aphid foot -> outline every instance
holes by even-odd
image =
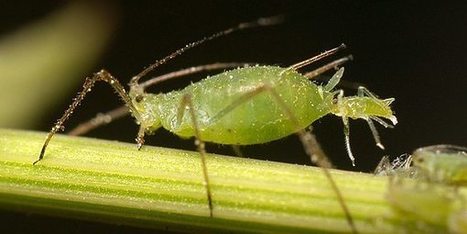
[[[138,137],[135,139],[137,143],[137,149],[140,150],[144,144],[144,138]]]
[[[379,143],[375,144],[381,149],[384,150],[385,148],[383,144]]]

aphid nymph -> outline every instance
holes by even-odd
[[[213,215],[213,201],[210,190],[208,171],[205,159],[204,142],[238,145],[247,145],[269,142],[296,133],[299,137],[312,161],[323,168],[336,194],[353,232],[355,228],[349,212],[337,187],[326,168],[332,166],[318,144],[313,134],[305,129],[315,121],[330,113],[342,118],[347,148],[350,158],[354,161],[350,148],[348,119],[363,119],[367,121],[378,145],[382,146],[372,120],[376,121],[386,127],[391,126],[382,120],[387,119],[396,125],[396,119],[389,104],[395,99],[379,99],[365,88],[359,87],[357,96],[344,96],[343,90],[334,90],[344,72],[344,68],[340,68],[324,87],[309,81],[322,73],[335,68],[350,60],[351,56],[343,57],[306,74],[301,74],[296,70],[337,52],[346,47],[342,45],[311,58],[285,68],[276,66],[251,66],[239,68],[215,75],[188,86],[182,90],[156,94],[144,92],[146,87],[160,82],[168,78],[155,78],[140,84],[139,79],[155,68],[187,50],[207,41],[241,29],[276,24],[277,18],[267,18],[249,23],[244,23],[190,44],[176,51],[165,58],[154,63],[130,80],[130,89],[128,94],[118,80],[105,70],[101,70],[85,81],[83,90],[53,127],[47,137],[38,160],[35,163],[42,159],[49,141],[56,132],[62,129],[64,123],[89,91],[96,81],[105,81],[111,85],[122,99],[140,126],[136,139],[138,149],[144,144],[144,134],[151,134],[161,127],[181,137],[194,137],[201,156],[202,166],[210,215]]]

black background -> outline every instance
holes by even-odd
[[[83,77],[101,68],[106,68],[124,83],[148,64],[185,45],[202,37],[245,21],[253,20],[259,17],[284,14],[287,20],[279,26],[246,30],[211,42],[192,50],[163,66],[152,74],[161,74],[190,66],[218,62],[254,62],[287,66],[342,43],[348,44],[349,49],[340,55],[353,54],[354,61],[346,65],[345,80],[362,83],[379,96],[396,98],[393,106],[400,123],[393,129],[378,128],[387,150],[382,152],[375,145],[365,121],[351,121],[351,144],[357,160],[357,167],[353,168],[346,155],[341,120],[333,116],[326,117],[313,124],[318,139],[337,167],[343,169],[370,172],[383,155],[397,156],[422,146],[444,143],[466,145],[467,111],[466,107],[467,69],[467,22],[466,18],[467,4],[452,4],[398,1],[371,3],[356,1],[174,1],[167,2],[147,1],[106,2],[119,10],[119,25],[105,53],[93,69],[88,71]],[[13,220],[18,220],[15,231],[22,232],[42,230],[76,232],[146,232],[147,230],[116,226],[16,214],[2,214],[1,221],[14,227]],[[1,3],[0,33],[7,33],[66,4],[66,2],[17,2]],[[263,145],[246,147],[243,153],[256,158],[302,164],[310,164],[296,137],[292,137]],[[69,122],[68,128],[101,112],[121,104],[108,86],[98,85]],[[129,117],[92,132],[89,136],[132,142],[138,127]],[[146,138],[147,144],[167,147],[193,149],[193,140],[181,140],[165,131],[160,131],[154,136]],[[80,86],[58,105],[41,114],[43,119],[34,130],[48,131],[51,125],[63,112]],[[180,82],[170,82],[152,91],[168,91],[182,87],[197,77]],[[209,152],[232,154],[229,147],[208,145]],[[345,89],[347,95],[355,94],[355,90]]]

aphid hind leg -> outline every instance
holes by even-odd
[[[241,150],[239,145],[231,145],[232,149],[237,157],[245,158],[243,157],[245,157]]]
[[[188,108],[189,113],[191,118],[194,130],[196,141],[195,139],[195,144],[200,154],[203,173],[205,187],[208,201],[208,205],[210,214],[210,217],[213,217],[213,207],[212,196],[209,179],[206,160],[206,155],[205,144],[202,140],[201,137],[198,123],[198,119],[194,110],[192,99],[190,94],[185,94],[183,97],[177,113],[177,120],[179,124],[184,115],[186,109]]]
[[[72,103],[62,116],[55,124],[51,129],[47,136],[43,146],[40,153],[39,157],[33,164],[33,165],[37,163],[43,159],[48,144],[52,138],[54,134],[60,130],[63,130],[65,121],[71,116],[73,112],[80,104],[88,92],[90,92],[96,81],[103,81],[110,84],[124,102],[127,107],[132,111],[134,115],[138,115],[137,111],[135,110],[133,106],[130,98],[123,87],[117,79],[112,76],[109,72],[105,70],[101,70],[93,75],[92,77],[87,77],[83,85],[83,90],[74,98]]]
[[[231,103],[212,118],[209,122],[213,122],[217,121],[237,107],[248,101],[255,96],[265,92],[269,92],[273,98],[274,101],[280,105],[285,115],[289,117],[289,118],[296,128],[296,133],[302,143],[307,154],[310,158],[312,162],[322,168],[323,172],[330,183],[333,190],[346,217],[348,223],[353,233],[358,233],[349,210],[337,185],[331,175],[328,169],[332,168],[332,164],[321,148],[315,136],[310,131],[306,131],[300,127],[297,118],[276,91],[269,85],[264,84],[259,86]]]

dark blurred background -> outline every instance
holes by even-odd
[[[331,115],[313,123],[314,130],[323,148],[338,168],[342,169],[368,172],[372,171],[383,155],[395,156],[411,152],[418,147],[436,144],[448,144],[467,145],[466,135],[467,123],[467,61],[466,57],[467,47],[467,4],[461,2],[457,4],[395,1],[383,1],[376,3],[364,3],[360,1],[121,1],[101,2],[101,9],[115,9],[118,16],[117,27],[107,48],[94,67],[82,75],[84,82],[84,77],[101,68],[106,68],[124,83],[150,63],[185,45],[202,37],[234,25],[260,17],[283,14],[287,20],[279,26],[247,30],[207,43],[180,56],[150,74],[156,75],[195,65],[217,62],[253,62],[286,66],[343,43],[347,44],[349,48],[339,55],[353,54],[355,60],[346,65],[345,80],[363,84],[380,97],[395,97],[394,107],[399,123],[393,130],[377,126],[387,151],[378,150],[364,120],[351,121],[351,145],[357,160],[357,167],[352,167],[345,151],[342,121]],[[0,33],[4,34],[32,21],[36,20],[65,5],[66,1],[34,2],[13,1],[0,3]],[[310,164],[297,138],[293,136],[288,138],[262,145],[245,147],[243,151],[245,155],[260,159],[302,164]],[[109,87],[101,84],[97,86],[66,125],[69,130],[80,122],[122,104]],[[91,132],[88,136],[132,142],[136,135],[138,127],[131,118],[126,118]],[[82,85],[78,84],[72,92],[58,104],[39,114],[42,119],[33,130],[48,131],[53,123],[63,112]],[[192,140],[182,140],[161,129],[155,136],[146,137],[147,144],[175,148],[195,149]],[[74,227],[66,231],[79,232],[97,230],[112,232],[143,232],[147,230],[60,220]],[[181,88],[207,73],[177,82],[168,82],[152,90],[156,92]],[[232,154],[229,146],[208,145],[208,151],[225,154]],[[344,88],[347,95],[354,95],[357,91]],[[41,223],[30,219],[33,227]],[[14,214],[5,219],[15,219]],[[35,218],[49,220],[43,217]]]

